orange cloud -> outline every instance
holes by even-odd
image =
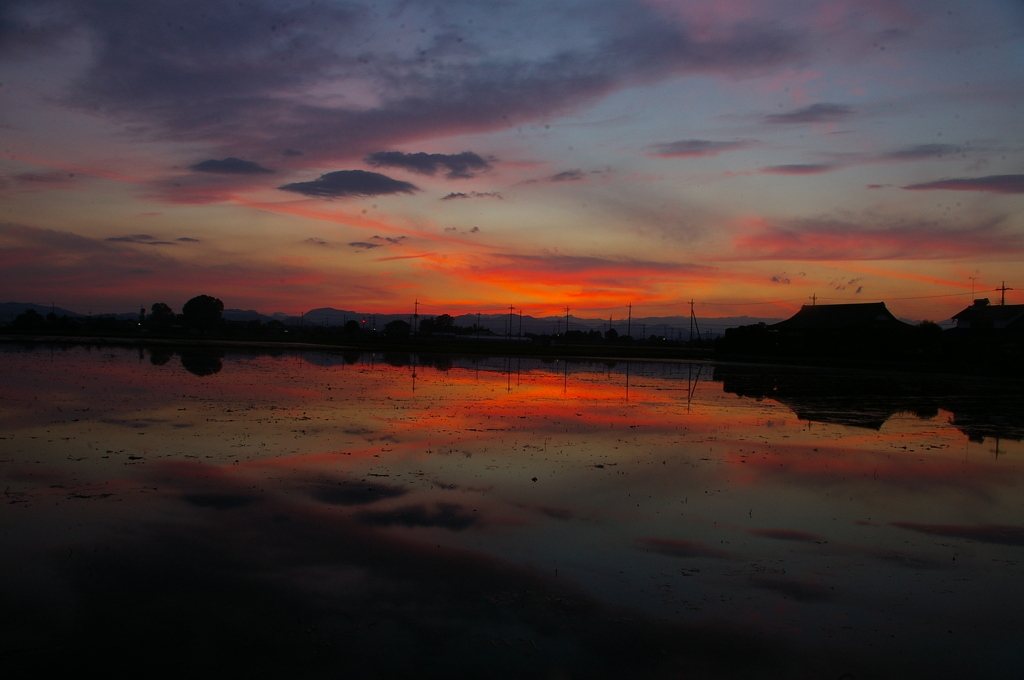
[[[726,259],[749,260],[809,260],[813,261],[878,260],[895,259],[912,260],[959,259],[969,256],[1001,255],[1024,252],[1024,235],[1003,232],[999,227],[1000,218],[977,226],[945,229],[928,222],[888,227],[867,226],[825,219],[794,222],[788,226],[762,225],[758,232],[741,236],[734,240],[736,256]]]

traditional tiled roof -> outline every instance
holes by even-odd
[[[826,305],[805,305],[793,317],[773,325],[771,328],[785,331],[794,330],[836,330],[867,327],[878,328],[909,326],[892,315],[883,302],[871,303],[840,304]]]
[[[957,328],[962,329],[968,328],[979,329],[1024,328],[1024,305],[991,305],[986,297],[974,301],[973,305],[966,308],[952,317],[957,323]]]

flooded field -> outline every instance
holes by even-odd
[[[315,353],[235,354],[217,351],[0,346],[0,546],[0,584],[5,612],[0,649],[7,665],[128,668],[158,674],[216,670],[284,674],[288,677],[1014,677],[1024,663],[1024,398],[1020,384],[968,378],[680,363],[557,361]]]

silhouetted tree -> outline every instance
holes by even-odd
[[[349,320],[344,324],[343,331],[346,335],[351,335],[357,333],[360,329],[360,325],[358,321],[354,320]]]
[[[25,332],[36,332],[45,330],[46,326],[46,321],[43,316],[33,309],[28,309],[23,313],[18,315],[13,322],[13,326],[18,330]]]
[[[165,329],[170,327],[175,322],[175,314],[168,304],[161,302],[157,302],[152,305],[151,310],[150,323],[155,327]]]
[[[387,337],[391,339],[404,338],[410,336],[411,328],[410,324],[402,320],[398,319],[399,320],[394,320],[385,325],[384,330]]]
[[[618,332],[613,328],[609,328],[604,335],[605,339],[611,341],[617,340],[619,336]]]
[[[210,330],[220,325],[224,306],[222,300],[206,295],[199,295],[186,302],[182,309],[183,322],[186,326],[202,330]]]

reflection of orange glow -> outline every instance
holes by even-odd
[[[789,476],[799,478],[813,484],[874,483],[910,488],[961,487],[973,483],[997,484],[1001,482],[1007,484],[1017,483],[1006,477],[1006,468],[993,461],[974,462],[967,471],[961,455],[938,455],[932,452],[926,457],[902,451],[886,450],[872,450],[865,446],[857,446],[856,438],[847,446],[835,446],[789,445],[764,448],[743,447],[746,453],[741,453],[734,444],[724,458],[746,475],[744,484],[759,484],[767,477]],[[899,437],[883,438],[881,444],[905,441]]]

